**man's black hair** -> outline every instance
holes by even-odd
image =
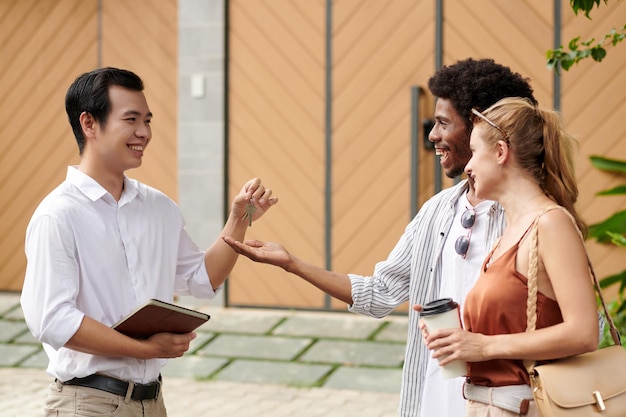
[[[433,95],[450,101],[453,107],[466,123],[469,129],[471,129],[470,117],[472,108],[476,108],[481,112],[501,99],[507,97],[521,97],[529,99],[533,104],[537,105],[537,101],[533,94],[533,90],[527,78],[523,78],[520,74],[512,72],[510,68],[499,64],[491,59],[484,59],[476,60],[469,58],[448,66],[444,66],[431,77],[428,82],[429,89]]]
[[[79,76],[69,88],[66,94],[65,103],[67,115],[78,145],[80,154],[83,153],[85,141],[80,123],[80,115],[84,112],[91,114],[95,120],[104,127],[111,109],[109,86],[118,86],[137,91],[143,91],[144,87],[143,82],[140,77],[130,71],[111,67],[97,69]]]

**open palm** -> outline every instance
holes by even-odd
[[[243,243],[235,240],[225,235],[222,239],[238,253],[243,255],[256,262],[264,263],[286,268],[286,267],[290,260],[290,255],[284,247],[279,244],[272,242],[265,242],[257,240],[247,240]]]

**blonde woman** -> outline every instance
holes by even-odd
[[[473,154],[465,170],[473,182],[476,196],[483,199],[496,200],[504,207],[507,224],[502,236],[484,261],[478,281],[468,295],[463,310],[464,330],[446,329],[429,333],[421,321],[421,326],[426,344],[441,366],[458,359],[468,362],[468,373],[463,395],[468,399],[467,416],[538,416],[523,360],[547,361],[595,350],[598,344],[598,319],[594,291],[588,270],[586,252],[580,233],[586,229],[574,207],[578,192],[573,172],[572,155],[573,139],[562,129],[558,115],[552,111],[542,110],[521,98],[505,98],[482,112],[472,110],[474,126],[470,141]],[[532,240],[528,233],[533,227],[537,227],[537,318],[536,331],[526,333],[527,278]]]

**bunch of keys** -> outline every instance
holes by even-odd
[[[244,221],[247,218],[249,221],[249,227],[253,226],[252,225],[252,217],[255,212],[257,208],[256,207],[252,202],[248,202],[245,207],[245,214],[243,217]]]

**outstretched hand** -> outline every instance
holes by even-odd
[[[291,256],[284,247],[276,243],[270,242],[265,242],[257,240],[246,240],[245,243],[239,242],[228,236],[222,236],[222,239],[238,253],[243,255],[256,262],[264,263],[274,265],[286,269],[291,260]]]

